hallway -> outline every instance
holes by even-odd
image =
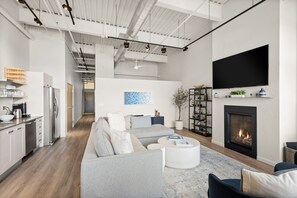
[[[94,120],[94,115],[88,115],[82,117],[73,129],[68,133],[66,138],[62,138],[57,141],[55,145],[41,148],[35,154],[30,157],[10,175],[0,183],[0,197],[10,198],[11,197],[15,198],[18,197],[26,198],[43,197],[51,197],[55,198],[62,197],[80,197],[80,165],[92,123]]]

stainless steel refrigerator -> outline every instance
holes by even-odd
[[[59,106],[60,102],[60,90],[52,87],[44,87],[44,145],[51,145],[55,143],[60,137],[60,110]]]

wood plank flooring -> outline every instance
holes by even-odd
[[[5,179],[0,184],[0,197],[11,198],[40,198],[38,197],[47,198],[65,198],[80,197],[80,167],[81,161],[89,134],[91,124],[94,120],[94,115],[88,115],[83,117],[73,129],[73,130],[69,132],[66,138],[62,138],[53,146],[44,147],[40,149]],[[177,131],[179,134],[195,138],[203,145],[244,163],[259,170],[267,172],[272,172],[272,167],[268,165],[230,150],[221,147],[211,143],[210,138],[206,138],[192,133],[186,130]]]
[[[41,197],[45,198],[49,197],[53,198],[80,197],[80,167],[81,161],[89,134],[91,124],[94,120],[94,116],[84,116],[77,124],[74,129],[69,132],[66,138],[62,138],[55,143],[55,145],[41,148],[33,155],[29,158],[9,176],[0,183],[0,197],[11,198],[9,197],[16,198],[18,197],[23,198],[28,198]]]

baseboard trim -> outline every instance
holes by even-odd
[[[218,145],[222,147],[225,147],[224,143],[219,142],[212,139],[211,142],[214,144]]]
[[[263,162],[272,166],[274,166],[278,163],[276,162],[275,162],[266,158],[265,158],[261,156],[257,156],[257,160]]]

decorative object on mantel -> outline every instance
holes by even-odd
[[[24,70],[20,68],[5,68],[4,75],[7,80],[11,80],[16,83],[23,84],[27,83],[26,82],[26,79],[25,70]]]
[[[233,90],[232,92],[231,90],[230,96],[233,97],[245,97],[246,91],[244,90]]]
[[[262,88],[261,89],[259,92],[259,97],[265,97],[267,95],[266,91]]]
[[[202,85],[193,85],[194,88],[198,88],[199,89],[204,87],[204,84],[200,84]]]
[[[184,108],[188,98],[188,91],[186,90],[181,86],[174,94],[173,97],[173,103],[178,109],[178,120],[176,120],[176,129],[178,130],[182,130],[183,128],[183,121],[181,119],[181,112],[182,108]]]
[[[155,117],[160,117],[160,113],[156,108],[155,111]]]

